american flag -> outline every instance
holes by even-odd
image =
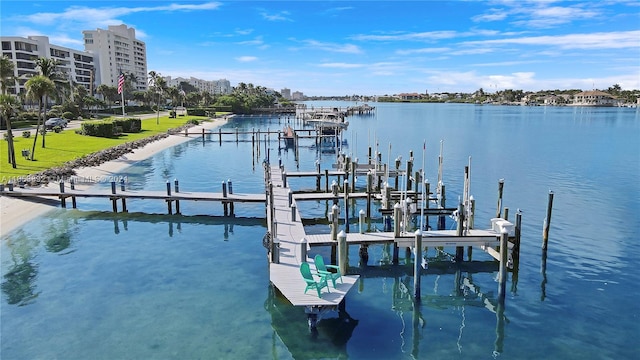
[[[124,74],[121,73],[118,78],[118,94],[120,94],[123,92],[123,88],[125,81],[125,79]]]

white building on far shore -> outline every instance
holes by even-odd
[[[162,78],[164,78],[168,86],[179,87],[181,83],[185,82],[193,86],[201,91],[207,92],[211,94],[230,94],[232,90],[231,86],[229,81],[225,79],[215,80],[211,81],[199,79],[194,77],[186,78],[179,77],[173,78],[170,76],[166,76]]]
[[[597,106],[606,107],[613,106],[617,105],[618,101],[617,99],[608,93],[596,90],[591,91],[586,91],[575,94],[571,105],[576,106]]]

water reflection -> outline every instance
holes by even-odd
[[[36,284],[38,273],[38,265],[35,261],[36,255],[40,242],[37,237],[27,233],[23,230],[19,230],[16,234],[7,239],[7,247],[9,248],[11,255],[10,265],[3,276],[3,281],[1,285],[2,292],[6,295],[8,304],[22,306],[32,303],[39,295]],[[78,224],[67,219],[55,220],[47,224],[43,225],[46,235],[44,242],[44,247],[46,251],[61,255],[68,254],[74,250],[66,251],[72,246],[73,231],[72,226]]]
[[[31,262],[34,259],[14,259],[14,264],[10,267],[8,272],[3,276],[4,280],[1,286],[2,292],[6,295],[8,304],[22,306],[27,305],[33,301],[39,295],[36,291],[35,281],[37,277],[38,269],[37,265]]]
[[[16,234],[7,240],[7,245],[10,250],[11,259],[10,261],[11,265],[3,276],[3,281],[0,287],[7,299],[7,304],[22,306],[30,304],[39,294],[36,289],[36,282],[38,271],[38,266],[35,260],[34,249],[40,242],[28,234],[23,230],[19,230]]]
[[[302,359],[348,358],[347,344],[358,324],[358,320],[352,319],[342,306],[338,313],[337,317],[326,318],[318,323],[315,331],[310,331],[308,325],[305,320],[307,316],[303,307],[292,306],[273,286],[269,286],[268,297],[264,305],[271,316],[271,324],[274,331],[274,344],[272,352],[272,358],[277,359],[283,357],[276,352],[275,337],[279,337],[285,345],[294,359]]]

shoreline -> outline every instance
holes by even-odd
[[[143,147],[134,150],[118,158],[94,167],[87,167],[75,169],[77,178],[98,180],[111,178],[117,173],[164,150],[191,140],[195,137],[176,134],[147,144]],[[4,237],[27,223],[60,206],[58,200],[29,198],[26,199],[0,196],[0,237]],[[229,117],[224,117],[205,122],[191,128],[196,131],[216,129],[227,123]],[[76,185],[77,189],[88,188],[97,182],[84,182]],[[42,186],[49,186],[49,183]]]

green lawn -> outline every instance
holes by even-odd
[[[158,125],[155,118],[142,120],[142,132],[133,134],[124,134],[116,138],[105,138],[77,135],[74,130],[65,130],[59,133],[48,131],[46,137],[46,148],[42,148],[42,135],[38,135],[35,153],[35,161],[27,160],[21,156],[21,150],[26,149],[31,150],[36,130],[31,130],[31,138],[22,138],[22,131],[14,132],[14,145],[16,153],[17,168],[13,169],[8,162],[8,144],[4,139],[0,140],[0,183],[6,183],[10,180],[15,181],[19,177],[37,173],[47,169],[60,166],[66,162],[76,159],[88,154],[124,143],[166,132],[168,129],[180,127],[192,118],[201,121],[208,119],[206,117],[186,116],[171,119],[167,117],[160,117]]]

